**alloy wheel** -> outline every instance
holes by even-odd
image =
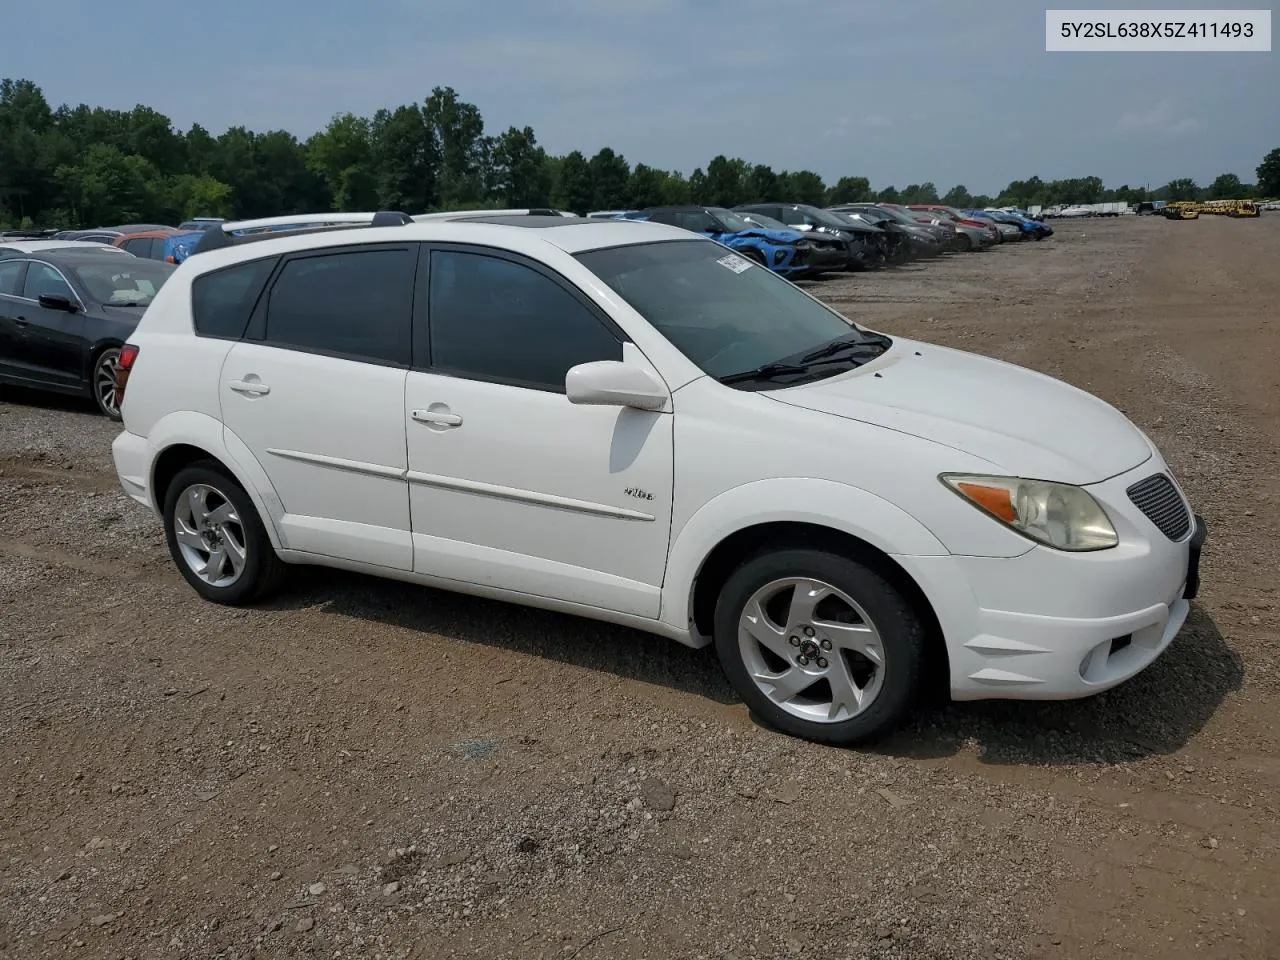
[[[762,693],[780,709],[800,719],[820,723],[834,723],[848,720],[869,709],[882,688],[886,656],[880,633],[864,609],[846,593],[819,579],[789,578],[772,581],[756,591],[745,605],[739,619],[739,649],[748,675]]]
[[[173,524],[179,552],[192,573],[206,584],[217,587],[229,587],[238,581],[245,567],[247,554],[245,529],[234,505],[227,496],[212,485],[197,482],[185,488],[179,495],[174,511]]]

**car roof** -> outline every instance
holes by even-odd
[[[176,228],[167,227],[125,233],[115,239],[117,244],[137,239],[149,239],[164,238],[182,233],[200,231],[182,231]]]
[[[81,244],[77,247],[68,247],[32,253],[32,258],[42,260],[56,265],[75,266],[98,262],[120,263],[119,249],[103,245],[95,245]],[[136,261],[153,263],[158,261],[148,261],[130,254],[130,258]]]
[[[195,253],[183,262],[201,273],[247,260],[326,247],[402,241],[475,244],[536,256],[550,246],[570,255],[596,249],[675,240],[714,242],[680,228],[646,221],[550,216],[469,214],[450,219],[433,219],[386,226],[361,225],[313,230],[300,229],[257,234]]]
[[[102,244],[88,244],[83,241],[71,240],[10,240],[0,239],[0,252],[31,254],[42,254],[54,250],[69,250],[73,251],[85,248],[96,252],[98,247],[109,252],[113,255],[118,255],[122,253],[128,256],[134,255],[112,245]]]

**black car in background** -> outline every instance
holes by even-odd
[[[823,243],[825,238],[836,238],[843,245],[846,255],[846,269],[855,270],[873,269],[883,265],[887,255],[886,243],[883,230],[871,224],[839,217],[821,208],[806,204],[755,203],[737,206],[735,210],[745,216],[756,214],[765,216],[788,228],[806,233],[815,244]]]
[[[888,258],[890,263],[901,264],[924,257],[933,257],[941,254],[942,246],[924,225],[903,222],[906,218],[896,217],[884,208],[869,203],[865,204],[844,204],[829,210],[834,213],[872,223],[884,230],[889,241]]]
[[[91,397],[102,413],[115,420],[121,419],[115,399],[115,375],[121,347],[134,330],[146,307],[177,267],[166,263],[123,255],[118,250],[99,250],[94,243],[83,247],[0,258],[0,383]]]

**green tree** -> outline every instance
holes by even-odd
[[[936,188],[932,182],[926,182],[922,184],[912,184],[903,189],[900,195],[900,202],[904,204],[914,204],[935,203],[939,202]]]
[[[550,201],[551,186],[545,161],[545,152],[537,143],[532,128],[527,126],[522,129],[512,127],[496,138],[492,151],[496,191],[505,207],[519,208],[548,205]]]
[[[553,191],[553,202],[556,207],[579,214],[583,214],[593,209],[594,191],[590,165],[582,153],[575,150],[564,156],[560,162],[559,176]]]
[[[89,148],[79,164],[60,167],[55,175],[64,185],[73,212],[79,222],[101,225],[143,221],[156,206],[157,192],[161,185],[157,171],[148,161],[138,155],[126,155],[113,145],[97,144]]]
[[[821,177],[812,171],[804,170],[795,172],[783,172],[779,178],[781,188],[789,202],[810,204],[819,206],[823,204],[826,194],[826,187]]]
[[[1232,173],[1225,173],[1217,176],[1208,188],[1208,199],[1218,200],[1241,199],[1245,198],[1243,185],[1238,176]]]
[[[742,194],[743,202],[768,202],[778,199],[779,180],[777,175],[770,166],[758,164],[751,167],[743,179],[742,186]]]
[[[422,108],[415,104],[407,104],[390,111],[385,109],[376,112],[370,124],[371,158],[375,171],[374,188],[379,209],[417,213],[438,207],[440,160],[439,147],[433,131],[429,128]]]
[[[701,168],[695,168],[688,178],[688,185],[689,203],[698,204],[703,204],[707,203],[708,190],[707,177]]]
[[[1171,181],[1158,191],[1162,196],[1161,198],[1169,201],[1198,200],[1199,189],[1194,180],[1189,178],[1180,178]]]
[[[625,158],[615,153],[611,148],[605,147],[600,150],[589,162],[593,193],[593,202],[596,209],[619,209],[627,203],[630,168]]]
[[[1270,151],[1256,169],[1257,185],[1256,191],[1259,196],[1265,198],[1275,198],[1280,197],[1280,147]]]
[[[663,193],[664,181],[668,175],[664,171],[658,170],[642,163],[637,163],[631,170],[627,191],[628,203],[631,207],[640,209],[665,203]]]
[[[974,200],[964,185],[956,185],[944,195],[941,202],[946,205],[963,209],[968,208],[972,208]]]
[[[439,196],[442,205],[455,207],[473,204],[486,199],[485,169],[488,163],[487,146],[481,114],[476,106],[461,100],[451,87],[435,87],[427,100],[423,112],[425,122],[440,151]]]
[[[347,112],[334,117],[324,130],[314,135],[307,143],[307,162],[309,167],[324,178],[332,195],[334,208],[343,211],[356,211],[369,210],[377,205],[376,186],[372,172],[372,159],[373,153],[369,120]]]
[[[878,192],[875,197],[876,201],[884,203],[895,203],[900,202],[900,194],[892,184]]]
[[[739,159],[730,160],[723,155],[717,155],[708,165],[706,172],[706,198],[704,202],[714,206],[731,207],[741,202],[744,191],[743,181],[748,171],[747,163]]]
[[[867,202],[873,197],[869,179],[861,176],[845,176],[839,178],[835,185],[828,190],[826,199],[829,204]]]

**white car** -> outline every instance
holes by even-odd
[[[196,591],[212,601],[242,605],[268,593],[290,563],[338,567],[617,622],[698,646],[714,643],[731,682],[752,710],[782,731],[842,744],[883,732],[903,715],[929,667],[947,672],[953,698],[1077,698],[1111,688],[1147,666],[1174,640],[1196,591],[1203,528],[1151,440],[1109,404],[1052,378],[995,360],[863,329],[788,282],[709,239],[659,224],[528,215],[474,215],[415,222],[396,214],[378,225],[241,238],[190,256],[160,291],[121,355],[122,432],[112,446],[122,488],[161,517],[175,564]]]
[[[81,249],[85,247],[85,242],[72,240],[36,240],[0,238],[0,256],[7,256],[25,254],[37,254],[56,250]],[[123,249],[109,244],[96,244],[94,249],[100,248],[104,250],[121,253],[131,257],[135,255]]]

